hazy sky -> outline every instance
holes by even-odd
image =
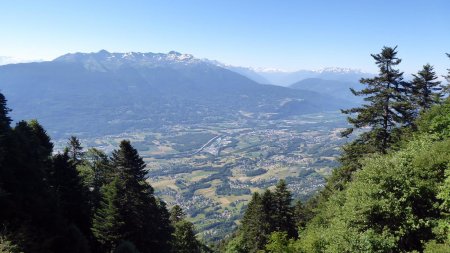
[[[117,52],[133,51],[144,52],[167,52],[173,50],[203,58],[215,59],[228,64],[257,67],[270,67],[290,70],[299,69],[315,69],[325,67],[350,67],[372,72],[377,71],[369,54],[379,52],[383,45],[399,46],[399,56],[404,59],[401,68],[407,72],[414,72],[424,64],[430,62],[442,75],[450,65],[450,59],[444,55],[450,51],[450,1],[446,0],[396,0],[373,1],[365,0],[293,1],[281,0],[266,1],[258,0],[213,0],[107,1],[92,0],[88,1],[13,0],[0,2],[0,56],[10,56],[27,59],[51,59],[69,52],[90,52],[102,49]]]

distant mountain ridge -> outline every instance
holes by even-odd
[[[306,90],[317,92],[322,94],[326,94],[335,97],[358,103],[362,102],[362,99],[353,95],[350,90],[350,88],[357,90],[363,89],[363,85],[358,82],[347,81],[329,80],[317,78],[308,78],[303,80],[302,80],[291,85],[289,87],[293,89]]]
[[[288,86],[294,83],[301,81],[305,79],[314,78],[330,80],[342,81],[347,82],[359,82],[360,78],[365,78],[373,76],[373,74],[363,72],[359,70],[348,68],[342,68],[332,67],[315,70],[309,70],[287,71],[280,70],[274,69],[259,69],[239,67],[226,67],[229,69],[240,69],[240,73],[253,80],[257,80],[262,79],[267,81],[264,83],[283,86]],[[257,78],[253,77],[256,76]]]
[[[155,53],[113,53],[103,50],[95,53],[83,53],[67,54],[48,62],[13,64],[0,67],[0,89],[9,100],[13,118],[27,119],[38,118],[55,138],[68,134],[87,135],[109,134],[144,128],[159,128],[172,124],[181,124],[219,122],[244,119],[265,119],[289,117],[294,115],[340,109],[346,101],[312,91],[291,89],[272,85],[262,85],[242,75],[193,56],[172,51],[167,54]]]
[[[35,59],[33,60],[31,59],[26,59],[15,57],[4,56],[0,56],[0,67],[1,65],[14,64],[21,63],[36,62],[40,62],[44,60]]]
[[[137,52],[117,53],[111,53],[105,50],[101,50],[96,53],[76,53],[63,55],[53,60],[53,62],[82,63],[87,69],[100,71],[113,70],[117,69],[124,65],[126,65],[152,68],[153,67],[159,67],[169,65],[173,67],[177,67],[202,64],[210,64],[204,60],[198,59],[189,54],[182,54],[175,51],[171,51],[167,54],[161,53],[141,53]]]

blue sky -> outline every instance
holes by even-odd
[[[325,67],[350,67],[372,72],[377,71],[369,54],[379,52],[382,46],[399,46],[399,56],[404,59],[401,68],[406,72],[414,72],[427,62],[435,65],[438,72],[444,74],[446,68],[450,68],[450,61],[444,53],[450,52],[450,0],[419,1],[411,0],[348,1],[328,0],[295,1],[231,0],[188,0],[132,1],[50,1],[46,0],[32,1],[0,1],[0,56],[11,56],[28,59],[51,59],[69,52],[90,52],[102,49],[118,52],[132,51],[147,52],[167,52],[172,50],[193,54],[197,57],[214,59],[228,64],[257,67],[270,67],[290,70],[301,69],[315,69]]]

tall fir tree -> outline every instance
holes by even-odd
[[[90,235],[91,219],[91,211],[89,205],[88,189],[85,188],[76,168],[67,152],[60,154],[56,154],[53,158],[53,166],[49,176],[49,183],[58,198],[59,207],[67,220],[75,225],[86,235]]]
[[[437,81],[438,77],[435,72],[433,66],[426,64],[417,74],[413,74],[414,78],[411,83],[412,99],[412,103],[414,103],[415,107],[418,111],[423,111],[428,110],[432,106],[440,102],[443,95],[443,87],[440,86],[441,82]]]
[[[246,252],[258,252],[258,250],[263,250],[265,245],[271,232],[274,228],[273,219],[273,195],[270,190],[266,190],[262,195],[258,193],[254,193],[248,205],[243,217],[242,222],[241,230],[242,234],[243,248]]]
[[[268,236],[275,228],[274,214],[276,210],[275,208],[274,201],[274,194],[268,188],[261,196],[262,211],[261,218],[264,222],[265,223],[263,227],[261,227],[261,230],[264,235],[268,237]]]
[[[68,141],[67,144],[66,150],[65,151],[67,152],[70,159],[72,163],[76,164],[74,165],[79,165],[81,162],[84,154],[83,149],[83,148],[80,141],[77,137],[73,136],[71,136]]]
[[[267,224],[264,218],[264,209],[261,196],[259,193],[254,193],[249,203],[242,219],[242,225],[241,229],[243,238],[243,247],[245,251],[250,253],[255,252],[263,248],[267,240],[267,235],[265,231],[265,227]]]
[[[360,136],[366,146],[370,145],[374,147],[376,151],[385,154],[393,141],[392,134],[399,127],[411,124],[413,119],[412,106],[407,95],[410,89],[409,84],[403,81],[403,73],[394,68],[402,62],[397,56],[397,47],[384,47],[379,54],[373,54],[371,55],[379,68],[379,72],[378,76],[371,78],[364,78],[359,81],[367,87],[359,91],[351,89],[352,93],[356,96],[363,96],[365,103],[363,106],[341,111],[350,115],[356,114],[356,117],[348,116],[348,122],[353,126],[342,133],[344,137],[349,135],[356,129],[370,127],[370,131]]]
[[[136,150],[131,145],[129,141],[121,141],[119,149],[114,151],[112,155],[112,165],[117,171],[118,184],[117,187],[117,207],[119,212],[120,226],[117,230],[119,231],[120,239],[132,242],[140,252],[167,252],[170,248],[171,230],[169,218],[169,214],[164,204],[159,202],[153,195],[153,189],[146,181],[146,176],[145,163]]]
[[[172,234],[174,229],[170,221],[170,214],[166,206],[166,203],[159,198],[156,198],[156,205],[157,209],[155,214],[148,216],[149,217],[156,220],[156,234],[155,241],[157,241],[157,245],[155,248],[155,252],[166,252],[170,251],[171,247],[171,242],[173,239]]]
[[[295,204],[293,214],[293,220],[297,228],[297,229],[301,229],[305,227],[308,220],[308,215],[309,217],[308,211],[304,205],[299,199]]]
[[[170,220],[174,229],[172,236],[172,253],[187,253],[193,252],[191,253],[201,252],[201,248],[202,244],[196,238],[193,224],[190,222],[185,220],[185,214],[179,205],[175,205],[170,211]]]
[[[292,196],[290,192],[287,187],[285,180],[281,179],[277,184],[273,194],[273,202],[272,204],[274,208],[273,216],[273,221],[274,231],[283,232],[287,233],[288,237],[292,238],[296,236],[296,231],[295,224],[293,218],[293,209],[291,204],[292,200]]]
[[[153,195],[153,190],[145,181],[146,172],[144,162],[137,152],[131,145],[129,141],[121,141],[119,150],[115,150],[112,155],[112,163],[118,172],[118,179],[120,183],[118,198],[120,215],[123,220],[123,224],[119,230],[124,240],[128,240],[134,243],[139,250],[149,246],[145,242],[145,237],[155,236],[155,234],[144,233],[144,227],[148,221],[146,219],[146,211],[150,209],[154,213],[156,209],[156,204]]]
[[[3,197],[7,196],[7,194],[3,188],[3,182],[6,178],[6,174],[7,172],[5,166],[2,166],[3,160],[7,153],[7,149],[8,139],[10,136],[11,128],[10,126],[11,120],[8,114],[11,110],[7,107],[7,103],[6,99],[2,93],[0,93],[0,203],[3,203]]]
[[[10,127],[11,119],[8,114],[10,110],[7,106],[7,101],[3,94],[1,92],[0,95],[0,168],[4,157],[6,152],[7,140],[8,135],[11,129]]]
[[[182,220],[174,224],[175,230],[173,234],[173,242],[172,253],[201,253],[201,245],[197,239],[195,235],[194,226],[190,221]]]
[[[91,209],[94,210],[98,207],[101,197],[100,190],[102,186],[112,182],[116,175],[117,174],[110,162],[109,157],[103,152],[95,148],[91,148],[84,154],[82,162],[77,167],[78,172],[79,172],[83,182],[83,184],[90,192],[89,196]]]
[[[101,188],[101,192],[102,198],[97,209],[96,210],[93,217],[92,228],[92,232],[99,243],[101,252],[110,252],[115,249],[123,237],[120,231],[125,221],[123,219],[120,215],[120,209],[118,193],[120,185],[117,178],[112,181]]]

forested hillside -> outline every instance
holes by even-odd
[[[380,70],[379,75],[372,78],[362,79],[361,83],[366,86],[361,90],[352,90],[353,94],[364,97],[364,106],[342,111],[351,116],[347,119],[352,127],[341,133],[346,137],[356,129],[366,128],[355,140],[345,145],[340,160],[341,165],[335,169],[326,186],[319,194],[304,203],[298,201],[293,204],[290,193],[287,189],[284,181],[279,182],[274,191],[267,190],[264,194],[255,193],[245,213],[240,229],[221,246],[222,252],[302,252],[306,253],[327,252],[425,252],[433,253],[450,252],[450,98],[444,98],[449,86],[441,84],[431,65],[427,64],[416,74],[411,82],[403,82],[403,73],[396,68],[401,61],[397,56],[396,48],[384,47],[380,54],[372,55]],[[450,75],[445,78],[449,81]]]
[[[176,205],[169,213],[163,201],[154,196],[153,189],[146,181],[147,173],[144,162],[135,149],[131,146],[129,141],[122,141],[119,148],[109,157],[97,149],[83,150],[76,136],[70,139],[64,152],[53,154],[53,145],[45,131],[37,121],[20,121],[12,128],[5,97],[0,92],[0,252],[201,252],[207,249],[196,239],[193,225],[184,219],[183,211]]]

